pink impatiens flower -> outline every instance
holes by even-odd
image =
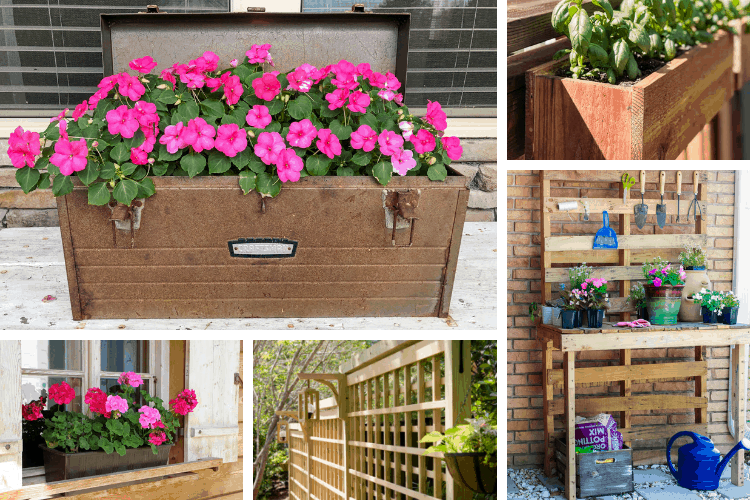
[[[405,140],[409,140],[413,134],[413,123],[406,121],[402,121],[398,123],[399,128],[402,132],[402,136]]]
[[[131,371],[132,372],[125,372],[120,375],[118,379],[118,384],[123,385],[127,385],[136,388],[140,386],[144,383],[141,376]]]
[[[231,123],[220,125],[214,143],[215,148],[230,157],[234,157],[239,153],[247,148],[247,133],[244,129],[239,128],[237,124]]]
[[[261,160],[266,165],[271,165],[276,163],[279,155],[286,147],[283,139],[278,132],[264,132],[259,134],[257,143],[254,147],[254,152]]]
[[[144,57],[140,58],[130,61],[129,66],[131,69],[144,74],[148,73],[158,65],[149,55]]]
[[[252,64],[268,62],[273,66],[274,64],[271,55],[269,51],[271,48],[271,44],[265,44],[259,45],[256,44],[252,45],[250,50],[245,53],[248,58],[248,62]]]
[[[164,80],[168,82],[172,85],[173,90],[176,84],[176,79],[174,75],[172,70],[169,68],[164,70],[160,73],[160,77]]]
[[[428,130],[424,129],[420,129],[417,134],[410,137],[410,141],[414,146],[415,151],[419,154],[423,154],[434,150],[436,146],[436,141],[434,136]]]
[[[199,59],[203,61],[204,65],[203,70],[205,71],[212,72],[217,70],[220,57],[216,54],[210,51],[205,51]]]
[[[283,150],[278,156],[276,163],[278,177],[283,182],[291,181],[292,182],[297,182],[300,178],[300,172],[304,166],[303,160],[297,156],[296,152],[292,149],[288,148]]]
[[[235,58],[230,61],[230,66],[233,67],[237,67],[239,63],[239,61]]]
[[[214,138],[216,134],[216,129],[202,118],[196,117],[188,122],[187,130],[183,135],[183,141],[188,145],[192,146],[195,152],[200,152],[213,149],[215,143]]]
[[[303,92],[307,92],[311,89],[312,85],[320,80],[321,76],[321,71],[314,66],[307,64],[303,64],[287,75],[289,85],[287,89]]]
[[[51,119],[50,118],[50,122],[59,121],[64,120],[66,115],[69,110],[69,108],[65,108],[59,115]]]
[[[224,94],[226,97],[227,104],[233,105],[238,103],[243,92],[243,87],[239,77],[234,75],[228,77],[224,83]]]
[[[393,91],[397,90],[401,87],[401,83],[393,73],[387,72],[385,76],[385,88]]]
[[[131,152],[130,159],[133,164],[138,165],[146,165],[148,162],[148,153],[140,147],[131,148]]]
[[[108,124],[108,130],[110,134],[115,135],[119,134],[126,138],[132,138],[140,125],[133,113],[126,105],[122,105],[117,108],[110,110],[106,113],[106,117]]]
[[[368,78],[370,83],[373,87],[380,88],[385,88],[387,80],[385,75],[378,72],[372,72]]]
[[[280,93],[281,85],[277,78],[270,73],[266,73],[261,77],[255,79],[252,83],[253,88],[256,96],[265,101],[270,101]]]
[[[167,151],[171,154],[176,153],[178,149],[184,148],[186,145],[182,137],[184,125],[183,121],[176,124],[165,127],[164,134],[159,139],[160,144],[166,145]]]
[[[159,411],[155,408],[147,406],[143,406],[138,410],[141,414],[139,417],[139,423],[143,429],[154,428],[157,421],[161,421],[161,416]]]
[[[105,404],[105,410],[112,413],[113,418],[117,419],[121,414],[128,411],[128,405],[127,400],[119,396],[115,395],[109,395]]]
[[[272,122],[272,118],[267,107],[263,105],[254,105],[248,112],[246,119],[247,124],[252,127],[262,129]]]
[[[73,112],[72,116],[73,120],[77,120],[82,116],[85,114],[88,109],[88,101],[83,101],[82,103],[76,106]]]
[[[387,101],[392,101],[395,97],[395,93],[392,91],[385,89],[378,91],[377,95],[383,99]]]
[[[350,94],[349,98],[349,102],[346,107],[352,112],[365,113],[366,109],[369,105],[371,101],[369,94],[364,93],[360,91],[355,91]]]
[[[444,131],[447,127],[447,117],[444,111],[443,112],[439,102],[433,102],[428,100],[427,110],[427,114],[424,118],[425,121],[433,125],[436,129],[440,131]]]
[[[381,153],[388,156],[393,155],[397,151],[402,148],[404,141],[401,136],[389,130],[383,130],[378,137],[378,141]]]
[[[378,137],[377,133],[368,125],[361,125],[358,129],[351,134],[351,146],[356,149],[361,149],[366,152],[372,151],[377,143]]]
[[[137,77],[129,75],[125,73],[120,73],[118,80],[119,85],[118,88],[119,93],[133,101],[137,101],[144,94],[146,89]]]
[[[89,109],[92,110],[96,109],[98,102],[102,99],[106,98],[109,92],[101,89],[96,92],[90,97],[88,101]]]
[[[155,104],[144,101],[137,101],[132,109],[132,115],[137,120],[141,127],[148,127],[155,123],[158,123],[159,119]]]
[[[407,172],[417,165],[416,159],[413,158],[413,151],[400,149],[391,156],[391,162],[395,171],[401,176],[405,176]]]
[[[340,143],[336,135],[329,129],[322,129],[318,131],[318,140],[316,141],[316,145],[320,151],[331,159],[338,155],[340,155],[342,150]]]
[[[85,139],[73,142],[63,139],[59,139],[55,145],[55,153],[50,157],[50,162],[58,167],[62,175],[68,176],[75,172],[84,170],[87,164],[88,147]]]
[[[289,131],[286,138],[290,145],[301,148],[308,148],[317,135],[317,130],[316,128],[309,119],[304,119],[298,122],[293,122],[290,124]]]
[[[457,137],[441,137],[443,148],[446,152],[448,157],[452,160],[460,160],[463,152],[463,148],[460,144],[460,139]]]
[[[196,89],[203,88],[206,82],[206,79],[204,74],[194,70],[180,75],[181,82],[186,84],[187,88],[192,89]]]
[[[350,93],[349,90],[340,88],[330,93],[326,94],[325,98],[329,103],[328,107],[331,111],[342,107],[345,105]]]
[[[9,145],[8,152],[12,165],[17,168],[21,168],[25,166],[33,168],[35,164],[35,156],[40,155],[40,137],[38,133],[29,131],[25,131],[19,126],[11,133],[8,141]]]

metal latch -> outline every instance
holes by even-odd
[[[351,12],[365,13],[365,4],[362,3],[352,4],[352,8]]]
[[[396,247],[396,230],[410,228],[409,244],[400,246],[411,246],[413,238],[416,216],[416,210],[418,206],[421,190],[393,191],[383,190],[383,204],[385,212],[385,218],[386,228],[392,229],[392,245]]]
[[[234,376],[234,384],[243,387],[243,383],[242,378],[241,378],[239,373],[235,373]]]
[[[130,231],[131,235],[131,248],[134,247],[134,231],[140,228],[141,216],[142,210],[145,202],[145,198],[141,198],[133,201],[129,207],[121,203],[108,204],[111,211],[111,215],[109,219],[112,223],[113,233],[113,243],[116,247],[116,230]]]

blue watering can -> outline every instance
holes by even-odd
[[[695,490],[716,490],[719,486],[720,477],[724,469],[731,459],[740,448],[750,451],[750,440],[743,438],[721,461],[721,454],[709,438],[690,431],[684,431],[676,434],[671,438],[667,446],[666,454],[669,468],[679,485],[685,488]],[[670,450],[675,440],[683,436],[689,436],[693,439],[693,443],[689,443],[681,447],[678,452],[678,470],[675,470],[670,454]]]

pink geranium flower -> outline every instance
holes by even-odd
[[[378,137],[377,133],[368,125],[361,125],[358,129],[351,134],[351,146],[356,149],[361,149],[366,152],[372,151],[377,143]]]
[[[378,141],[381,153],[388,156],[393,155],[397,151],[402,148],[404,141],[400,135],[388,130],[383,130],[378,137]]]
[[[136,388],[140,386],[144,383],[141,376],[132,371],[122,373],[118,378],[118,384],[123,385],[127,385]]]
[[[87,164],[88,147],[85,139],[73,142],[63,139],[59,139],[55,144],[55,152],[50,159],[50,163],[56,165],[60,170],[61,174],[68,176],[75,172],[84,170]]]
[[[238,103],[243,92],[243,87],[239,77],[235,75],[232,75],[227,78],[224,84],[224,94],[226,97],[227,104],[233,105]]]
[[[84,401],[89,407],[92,412],[102,414],[107,418],[111,418],[111,413],[106,411],[106,406],[107,396],[101,389],[92,387],[87,391]]]
[[[108,124],[108,130],[110,134],[115,135],[119,134],[126,138],[132,138],[140,125],[133,112],[126,105],[122,105],[117,108],[107,111],[106,116]]]
[[[407,172],[417,165],[416,159],[413,158],[413,152],[409,150],[400,149],[391,156],[391,162],[395,171],[401,176],[405,176]]]
[[[113,416],[116,420],[119,416],[119,414],[124,413],[128,411],[128,405],[127,400],[119,396],[115,395],[109,395],[105,404],[105,410],[113,413]]]
[[[425,121],[433,125],[436,129],[440,131],[444,131],[447,127],[447,117],[444,111],[443,112],[439,102],[433,102],[428,100],[427,110],[427,114],[424,118]]]
[[[166,436],[165,432],[161,431],[156,431],[158,432],[153,432],[149,434],[148,442],[153,445],[158,446],[162,444],[166,441]]]
[[[166,145],[167,151],[171,154],[176,153],[178,149],[184,148],[186,145],[182,137],[184,125],[183,121],[176,124],[165,127],[164,134],[159,139],[160,144]]]
[[[149,55],[144,57],[140,58],[130,61],[129,66],[131,69],[144,74],[148,73],[158,65]]]
[[[197,117],[188,122],[187,130],[189,135],[184,136],[183,139],[185,143],[193,147],[195,152],[200,152],[213,149],[215,143],[214,138],[216,134],[216,129],[211,125],[206,122],[203,118]]]
[[[463,152],[463,148],[460,144],[460,139],[457,137],[441,137],[441,141],[444,149],[447,155],[450,159],[455,161],[460,160]]]
[[[49,390],[49,398],[53,400],[56,404],[61,405],[69,404],[75,397],[75,390],[66,382],[64,381],[57,384],[52,385]]]
[[[329,102],[328,109],[333,110],[343,107],[346,103],[347,99],[349,95],[349,90],[340,88],[330,93],[326,94],[325,99]]]
[[[434,136],[428,130],[424,129],[420,129],[417,134],[411,136],[410,141],[414,146],[415,151],[420,154],[428,153],[434,150],[436,146],[436,141]]]
[[[248,62],[252,64],[268,62],[273,66],[274,65],[271,54],[270,55],[271,44],[265,44],[261,45],[253,44],[250,50],[245,53],[248,58]]]
[[[245,150],[247,146],[247,133],[244,129],[239,128],[237,124],[232,123],[220,125],[217,134],[214,144],[215,148],[230,157],[234,157],[240,152]]]
[[[158,421],[161,421],[161,416],[159,411],[155,408],[147,406],[143,406],[138,410],[141,415],[139,417],[139,423],[143,429],[154,428],[154,424]]]
[[[318,131],[318,140],[316,141],[316,145],[320,151],[331,159],[341,154],[341,146],[338,138],[334,135],[330,129],[322,129]]]
[[[72,116],[73,120],[77,120],[82,116],[85,114],[88,109],[88,101],[83,101],[82,103],[76,106],[73,112]]]
[[[195,391],[186,389],[177,395],[177,397],[169,401],[169,403],[175,413],[181,415],[187,415],[187,413],[192,412],[198,403],[195,392]]]
[[[293,122],[290,124],[289,131],[286,138],[290,145],[301,148],[308,148],[317,135],[317,130],[316,128],[309,119],[304,119],[298,122]]]
[[[364,93],[360,91],[356,91],[351,93],[349,97],[349,102],[347,107],[351,112],[365,113],[366,109],[369,105],[371,101],[369,94]]]
[[[249,126],[262,129],[272,122],[272,118],[267,107],[263,105],[254,105],[248,112],[246,117],[246,121]]]
[[[303,160],[297,156],[296,152],[290,148],[286,148],[278,156],[276,164],[278,177],[283,182],[291,181],[292,182],[297,182],[300,178],[300,172],[304,166]]]
[[[269,73],[265,73],[262,77],[255,79],[252,83],[253,88],[256,96],[265,101],[270,101],[280,93],[281,88],[281,84],[275,76]]]
[[[119,83],[118,90],[120,94],[134,101],[138,101],[145,92],[145,88],[138,78],[122,72],[119,77]]]
[[[259,134],[257,143],[254,147],[254,152],[261,160],[266,165],[271,165],[276,163],[281,152],[285,150],[286,147],[283,139],[279,133],[275,132],[264,132]]]

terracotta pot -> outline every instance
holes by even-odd
[[[679,315],[679,320],[686,322],[702,322],[701,308],[700,304],[695,304],[692,300],[692,295],[703,288],[710,290],[711,283],[706,268],[701,269],[685,270],[687,275],[682,293],[680,310]]]
[[[681,301],[683,285],[664,285],[657,287],[650,284],[645,284],[644,287],[648,301],[648,311],[650,319],[650,323],[656,325],[669,325],[676,324]]]

